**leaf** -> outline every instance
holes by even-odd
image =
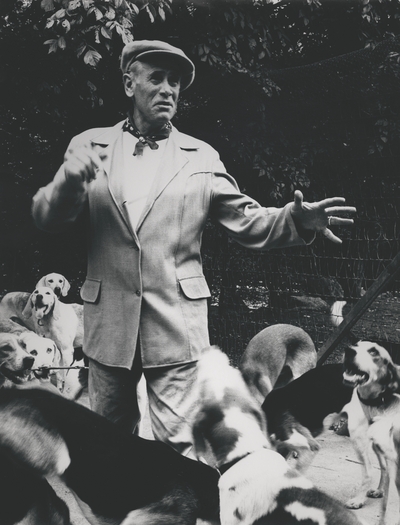
[[[83,42],[81,42],[78,47],[76,52],[78,57],[79,57],[85,52],[87,48],[87,44]]]
[[[97,21],[101,19],[102,17],[103,19],[103,14],[101,10],[97,8],[94,8],[94,11],[95,17]]]
[[[51,11],[55,9],[54,1],[52,0],[41,0],[41,8],[45,10],[46,12]]]
[[[125,32],[121,34],[122,40],[125,45],[133,41],[133,36],[129,33]]]
[[[87,84],[90,90],[93,91],[97,91],[97,87],[92,83],[93,82],[87,81]]]
[[[122,17],[121,24],[122,27],[126,29],[130,29],[132,26],[132,24],[130,20],[125,17]]]
[[[111,39],[112,37],[111,33],[108,30],[105,26],[102,26],[101,29],[101,33],[104,38]]]
[[[60,10],[56,11],[55,16],[59,19],[63,18],[64,16],[65,18],[66,10],[64,9],[58,9]]]
[[[155,18],[156,14],[155,10],[153,6],[148,4],[147,6],[146,4],[146,10],[150,19],[150,22],[153,23],[155,22]]]
[[[128,5],[130,10],[135,12],[136,15],[139,15],[140,11],[137,5],[132,3]]]
[[[84,56],[84,62],[89,65],[95,67],[101,59],[102,58],[101,54],[94,50],[90,49],[91,50],[88,50]]]
[[[109,8],[105,14],[106,18],[110,20],[114,20],[116,15],[115,10],[111,7],[109,7]]]
[[[58,47],[58,39],[51,39],[44,42],[45,45],[49,45],[49,49],[48,53],[52,53],[57,51]]]
[[[159,6],[158,8],[158,12],[161,19],[164,21],[166,20],[166,16],[165,11],[163,7],[164,6]]]
[[[70,28],[70,23],[69,21],[65,19],[62,23],[62,27],[64,28],[66,32],[69,32]]]
[[[61,49],[65,49],[66,47],[66,41],[64,37],[62,36],[58,38],[58,47]]]
[[[72,0],[69,2],[68,9],[72,11],[76,9],[81,6],[81,1],[79,0]]]

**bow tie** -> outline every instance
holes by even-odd
[[[172,130],[172,126],[170,122],[167,122],[156,134],[148,135],[142,135],[135,125],[130,115],[129,114],[123,125],[123,131],[128,132],[138,139],[133,155],[140,155],[139,156],[143,154],[143,150],[146,145],[150,147],[150,149],[154,150],[160,148],[156,141],[161,140],[168,138]]]

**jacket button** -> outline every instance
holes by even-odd
[[[141,296],[141,291],[140,290],[136,290],[136,292],[135,292],[137,296]]]

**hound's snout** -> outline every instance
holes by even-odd
[[[35,304],[40,307],[44,306],[43,301],[43,295],[41,294],[37,294],[36,297]]]
[[[23,360],[23,368],[26,370],[31,369],[33,365],[35,360],[34,357],[30,357],[24,357]]]

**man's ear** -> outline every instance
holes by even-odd
[[[123,83],[126,95],[131,99],[134,95],[136,83],[131,73],[124,73],[123,76]]]

